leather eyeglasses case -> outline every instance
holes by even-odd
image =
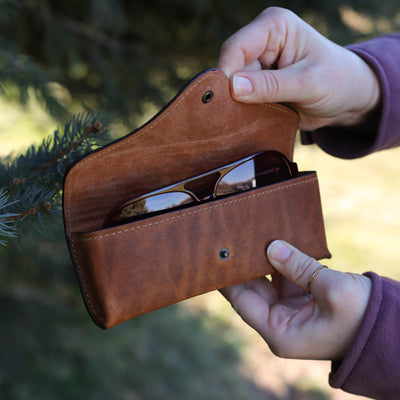
[[[111,228],[102,228],[105,217],[112,209],[130,199],[214,169],[250,155],[267,150],[277,150],[292,160],[298,120],[298,113],[283,104],[262,104],[252,105],[236,102],[231,98],[228,79],[220,69],[210,69],[194,78],[165,108],[146,124],[122,138],[86,156],[70,168],[65,177],[63,197],[64,222],[67,240],[87,310],[96,324],[103,328],[108,328],[139,315],[207,292],[270,274],[273,270],[266,257],[266,248],[274,239],[284,239],[308,254],[318,259],[330,257],[326,242],[317,177],[315,172],[304,172],[290,180],[197,205]]]

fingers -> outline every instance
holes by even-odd
[[[369,298],[369,279],[362,275],[344,273],[330,268],[326,268],[313,258],[303,253],[293,246],[283,241],[278,240],[271,243],[267,250],[267,255],[270,262],[279,273],[302,290],[311,294],[322,308],[328,310],[337,310],[342,306],[347,308],[347,304],[343,304],[342,300],[345,295],[352,295],[356,287],[367,296],[360,297],[361,302],[358,306],[356,298],[353,303],[361,308],[365,306],[365,298]]]
[[[307,24],[289,10],[278,8],[268,8],[253,21],[229,38],[222,46],[218,66],[230,77],[232,97],[236,100],[247,103],[273,103],[277,102],[294,103],[303,103],[312,95],[313,99],[320,96],[319,78],[315,78],[313,57],[309,57],[315,50],[316,43],[324,41],[323,37]]]
[[[277,353],[286,357],[340,360],[349,349],[359,329],[368,304],[371,290],[371,282],[366,276],[355,274],[349,274],[322,267],[320,263],[284,241],[274,241],[268,248],[267,253],[269,260],[276,270],[305,292],[309,289],[313,299],[288,318],[284,318],[285,314],[279,309],[270,308],[270,319],[273,323],[269,326],[268,337]],[[276,333],[286,331],[284,336]]]
[[[320,263],[284,241],[275,241],[268,247],[267,254],[271,263],[280,274],[298,288],[288,287],[280,276],[275,284],[264,278],[257,279],[222,289],[222,293],[230,302],[239,315],[265,339],[273,352],[279,356],[289,358],[306,358],[340,360],[348,350],[353,342],[363,318],[367,306],[371,288],[371,284],[368,278],[362,275],[344,273],[326,268],[320,269]],[[309,287],[313,298],[305,294]]]
[[[277,63],[277,61],[281,55],[287,35],[289,29],[293,31],[297,23],[301,23],[299,18],[294,14],[291,11],[275,7],[271,7],[262,12],[258,17],[249,24],[238,31],[227,40],[222,46],[218,63],[218,67],[222,69],[229,78],[235,72],[246,70],[247,65],[252,65],[259,60],[264,68],[270,68]],[[295,51],[293,45],[293,52]]]
[[[365,120],[371,112],[379,106],[381,99],[381,92],[378,78],[369,65],[356,54],[330,41],[290,11],[279,8],[268,8],[253,21],[230,37],[222,46],[217,66],[223,70],[230,79],[232,97],[239,102],[250,103],[287,103],[298,111],[300,117],[299,128],[303,130],[311,130],[330,125],[355,125]]]
[[[245,322],[251,326],[256,330],[260,332],[262,331],[266,320],[268,319],[269,305],[275,302],[277,298],[277,293],[266,277],[257,279],[235,285],[221,289],[220,291],[226,299],[230,302],[232,306]]]
[[[230,302],[239,315],[265,339],[273,352],[279,356],[289,358],[306,358],[340,360],[351,346],[357,333],[367,306],[371,287],[371,283],[367,277],[355,274],[347,274],[326,268],[320,269],[321,264],[284,241],[275,241],[268,247],[267,254],[271,263],[280,274],[299,288],[298,292],[292,288],[288,290],[279,284],[275,285],[265,278],[257,279],[222,289],[222,293]],[[313,298],[305,294],[308,287],[311,291]]]
[[[308,256],[286,242],[280,241],[275,241],[268,246],[267,255],[273,267],[291,282],[306,292],[310,291],[316,299],[323,301],[326,297],[328,286],[332,286],[332,275],[340,275],[343,273],[325,268],[321,269],[321,264],[313,258]],[[342,278],[335,276],[336,281]]]
[[[307,60],[291,66],[278,70],[263,70],[237,73],[232,76],[231,83],[231,93],[233,98],[242,102],[251,103],[298,102],[304,95],[304,91],[307,90],[306,86],[310,85],[310,79],[307,78]]]

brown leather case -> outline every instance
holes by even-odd
[[[278,104],[249,105],[233,101],[230,95],[228,79],[222,71],[213,68],[197,76],[157,115],[146,124],[119,140],[88,155],[70,168],[65,178],[63,205],[66,236],[86,306],[95,323],[103,328],[108,328],[139,315],[203,293],[269,274],[273,270],[266,257],[265,251],[269,243],[277,238],[286,240],[317,259],[330,257],[326,242],[317,177],[315,172],[305,172],[290,180],[123,225],[102,229],[105,217],[113,208],[134,197],[211,170],[260,151],[277,149],[292,161],[298,114],[288,107]],[[221,257],[221,249],[229,250],[229,258]]]

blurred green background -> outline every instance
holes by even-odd
[[[328,388],[329,362],[280,360],[273,356],[260,338],[243,324],[218,293],[211,293],[137,318],[107,331],[100,330],[91,322],[85,311],[62,234],[61,218],[57,235],[32,240],[28,243],[11,242],[0,250],[0,399],[7,399],[199,399],[344,400],[356,397]],[[345,44],[400,29],[400,8],[395,0],[367,1],[330,1],[326,0],[269,2],[252,0],[135,1],[111,0],[0,0],[0,140],[0,156],[21,151],[32,143],[40,141],[75,112],[95,109],[113,113],[116,118],[111,130],[116,138],[139,126],[164,105],[189,78],[206,68],[215,66],[221,44],[231,34],[250,21],[267,6],[281,6],[293,10],[334,41]],[[316,169],[319,175],[328,241],[333,257],[327,264],[345,270],[360,272],[371,270],[400,279],[400,256],[398,227],[400,223],[398,173],[400,162],[398,150],[390,150],[360,160],[348,161],[334,159],[314,147],[303,147],[297,144],[295,158],[301,169]]]

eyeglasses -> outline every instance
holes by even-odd
[[[276,151],[266,151],[253,155],[211,171],[172,185],[154,191],[132,199],[124,203],[110,212],[104,223],[104,227],[108,227],[122,224],[145,218],[165,212],[189,206],[197,203],[209,201],[217,198],[283,181],[297,175],[298,171],[296,163],[291,162],[282,154]]]

